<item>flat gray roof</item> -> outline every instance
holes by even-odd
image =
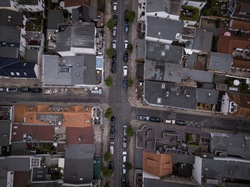
[[[197,185],[192,185],[186,184],[184,178],[183,181],[184,179],[183,183],[179,183],[181,182],[179,180],[177,183],[173,182],[169,182],[159,179],[148,178],[144,178],[144,183],[143,181],[144,187],[197,187]]]
[[[193,81],[194,80],[198,82],[206,82],[211,83],[213,80],[213,72],[206,71],[200,70],[191,69],[187,68],[183,68],[182,73],[182,79],[185,80],[190,79],[190,77]]]
[[[221,53],[215,52],[211,52],[210,55],[210,59],[208,65],[208,70],[216,71],[229,72],[230,72],[233,61],[233,59],[232,55],[228,54]]]
[[[197,101],[198,103],[213,104],[217,104],[218,100],[219,92],[220,91],[213,89],[197,88]]]
[[[154,61],[146,60],[144,64],[144,79],[147,80],[155,80],[173,82],[181,82],[182,74],[182,69],[183,69],[182,65],[163,62],[158,62]]]
[[[146,58],[145,57],[145,40],[143,39],[138,39],[137,42],[137,58],[142,59]]]
[[[183,22],[179,21],[154,17],[147,16],[147,31],[146,36],[160,39],[171,40],[175,41],[176,39],[176,34],[179,33],[181,34],[183,32],[183,28],[184,26]]]
[[[194,39],[192,48],[197,50],[201,50],[201,52],[209,53],[211,50],[213,34],[212,32],[204,31],[204,29],[201,29],[197,28],[196,31]]]
[[[95,85],[96,83],[96,57],[97,56],[93,55],[69,56],[62,58],[56,55],[44,55],[43,58],[44,58],[43,65],[43,71],[44,76],[43,77],[43,81],[44,85],[71,85],[88,84]]]
[[[26,57],[28,61],[30,61],[37,62],[38,60],[38,49],[26,49]]]
[[[180,13],[181,6],[182,2],[181,0],[147,0],[146,12],[150,13],[151,12],[162,12],[162,11],[170,14],[179,15]]]
[[[212,153],[215,153],[215,151],[222,151],[226,153],[228,155],[234,156],[241,157],[245,159],[250,159],[250,152],[248,151],[250,148],[250,136],[238,135],[229,134],[217,133],[211,133],[211,143],[210,149]]]
[[[18,48],[16,47],[0,47],[0,57],[13,58],[18,58]]]
[[[95,41],[94,43],[95,37],[95,25],[94,23],[86,22],[76,22],[71,25],[64,26],[59,26],[59,32],[56,33],[56,50],[59,51],[69,51],[70,49],[70,47],[90,48],[94,48],[95,46],[94,47]]]
[[[63,13],[61,10],[49,10],[48,13],[48,24],[47,28],[50,29],[56,29],[58,28],[58,24],[62,24],[64,22],[64,18]]]
[[[197,93],[195,88],[189,87],[177,87],[174,83],[170,83],[151,81],[145,81],[144,84],[144,98],[148,103],[156,105],[167,106],[181,108],[195,109],[196,108],[197,100]]]
[[[186,55],[186,59],[187,57],[186,62],[186,66],[184,67],[192,69],[195,67],[195,63],[197,60],[197,53],[193,53],[190,55]]]
[[[1,123],[0,128],[1,135],[0,138],[0,145],[2,146],[6,146],[10,145],[10,133],[11,121],[7,120],[1,120],[0,123]]]
[[[164,44],[157,42],[146,41],[146,59],[151,60],[161,61],[175,63],[179,64],[180,63],[182,59],[183,49],[182,47],[165,44]]]

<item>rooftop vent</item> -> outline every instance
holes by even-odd
[[[161,56],[165,56],[165,51],[161,51]]]
[[[210,91],[208,94],[209,98],[211,95]]]
[[[165,84],[163,82],[161,85],[161,89],[165,89]]]
[[[165,50],[169,50],[170,46],[169,48],[169,45],[165,45],[165,49],[164,47]]]
[[[156,102],[157,104],[161,104],[162,102],[162,98],[161,97],[157,97],[157,101]]]

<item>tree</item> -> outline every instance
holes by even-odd
[[[130,43],[128,43],[127,49],[129,53],[132,53],[133,49],[133,45]]]
[[[131,170],[133,167],[131,163],[129,162],[127,162],[125,163],[125,167],[127,170]]]
[[[133,84],[133,81],[130,76],[128,79],[128,85],[130,88]]]
[[[109,56],[107,57],[111,59],[113,57],[114,53],[113,49],[109,48],[110,49],[106,49],[106,55]]]
[[[106,85],[110,87],[111,86],[113,85],[113,81],[112,77],[108,76],[110,77],[106,78],[105,83],[106,81]]]
[[[109,119],[113,116],[113,111],[111,107],[107,108],[107,109],[105,113],[105,117]]]
[[[126,18],[127,18],[129,22],[133,23],[134,21],[134,20],[136,13],[133,11],[128,11],[126,14]]]
[[[111,170],[106,167],[102,167],[102,172],[105,177],[110,177],[112,174],[112,170]]]
[[[130,125],[129,124],[126,130],[127,134],[127,135],[130,139],[131,136],[132,138],[134,134],[134,130],[132,126]]]
[[[113,19],[109,19],[107,23],[107,26],[111,31],[114,27],[114,20]]]
[[[104,155],[104,159],[107,163],[108,162],[111,160],[112,156],[109,152],[106,152]]]
[[[105,187],[110,187],[109,183],[107,181],[104,186]]]

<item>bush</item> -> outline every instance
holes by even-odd
[[[109,48],[110,49],[106,49],[106,55],[109,56],[107,57],[111,59],[113,57],[114,53],[113,49]]]
[[[127,162],[125,163],[125,167],[127,170],[131,170],[133,167],[131,163],[129,162]]]
[[[106,167],[102,167],[102,172],[105,177],[110,177],[112,174],[112,170],[111,170]]]
[[[107,23],[107,26],[111,31],[114,27],[114,20],[113,19],[109,19]]]
[[[130,139],[131,136],[132,138],[134,134],[134,130],[132,126],[130,125],[129,124],[126,130],[127,134],[127,135]]]
[[[133,84],[133,81],[130,76],[128,79],[128,85],[130,88]]]
[[[133,11],[128,11],[126,14],[126,18],[127,18],[129,22],[133,23],[134,21],[134,20],[136,13]]]
[[[112,77],[108,76],[110,77],[106,78],[105,83],[106,81],[106,85],[110,87],[111,86],[113,85],[113,81]]]
[[[104,159],[107,163],[108,162],[111,160],[112,156],[109,152],[106,152],[104,155]]]
[[[130,43],[129,42],[127,48],[128,52],[132,53],[133,49],[133,45]]]
[[[107,108],[107,109],[105,113],[105,117],[109,119],[113,116],[113,111],[111,107]]]

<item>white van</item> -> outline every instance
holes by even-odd
[[[114,153],[114,141],[111,141],[110,144],[110,150],[109,151],[111,152],[109,153],[113,155]]]
[[[175,124],[175,120],[165,120],[165,123],[170,124]]]
[[[127,77],[128,71],[128,67],[127,66],[123,66],[123,77]]]

